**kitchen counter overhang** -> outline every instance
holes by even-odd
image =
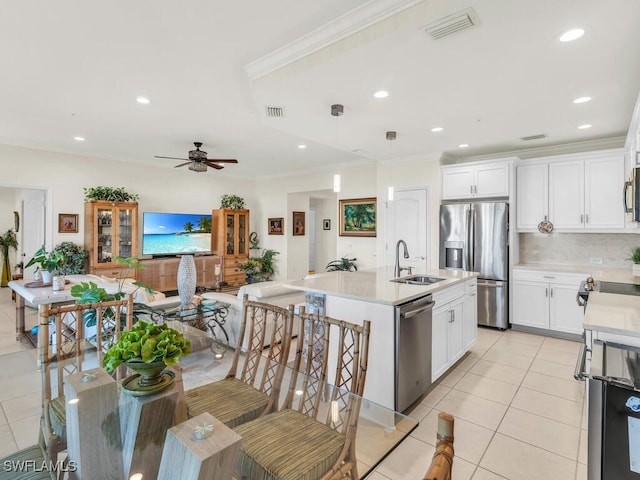
[[[377,268],[353,272],[338,271],[315,274],[302,280],[284,281],[285,286],[294,289],[381,304],[394,306],[402,304],[476,277],[479,273],[457,270],[444,270],[436,269],[420,270],[414,273],[445,279],[439,282],[427,285],[415,285],[393,282],[394,276],[394,267],[381,267]]]
[[[640,296],[615,294],[598,292],[590,292],[584,319],[584,326],[585,330],[591,330],[630,336],[640,338]]]

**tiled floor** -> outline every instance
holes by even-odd
[[[540,479],[579,480],[586,479],[586,418],[584,412],[584,385],[572,379],[579,343],[511,331],[504,332],[481,328],[473,350],[441,379],[410,415],[421,421],[419,427],[368,476],[366,480],[418,480],[423,478],[434,451],[438,411],[447,411],[455,416],[455,456],[453,476],[455,480],[513,480]],[[0,450],[0,457],[35,442],[37,438],[40,403],[40,376],[35,367],[35,350],[15,342],[15,312],[9,289],[0,290]],[[186,361],[185,370],[191,368]]]

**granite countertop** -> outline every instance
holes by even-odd
[[[283,282],[287,287],[300,290],[390,305],[398,305],[479,276],[476,272],[472,272],[432,269],[415,271],[413,274],[427,275],[446,279],[438,283],[422,286],[391,282],[394,277],[394,267],[382,267],[380,268],[351,272],[329,272],[312,275],[302,280],[291,280]],[[409,275],[403,274],[401,278]]]
[[[631,336],[640,337],[640,296],[615,294],[596,292],[590,292],[584,319],[584,328],[588,330],[594,330]]]
[[[524,263],[514,264],[514,269],[522,269],[544,271],[549,271],[563,273],[574,273],[585,274],[585,280],[587,276],[591,276],[596,280],[600,280],[624,283],[640,283],[640,278],[633,275],[631,267],[625,268],[605,267],[601,265],[592,265],[588,266],[574,265],[542,264]]]

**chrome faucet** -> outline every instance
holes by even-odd
[[[410,275],[412,272],[412,267],[408,267],[402,268],[400,267],[399,258],[399,248],[402,243],[404,250],[404,258],[406,259],[410,258],[405,240],[399,239],[396,244],[395,257],[395,261],[394,278],[400,277],[402,271],[407,271]]]

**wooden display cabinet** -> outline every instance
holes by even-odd
[[[237,267],[239,263],[249,258],[249,210],[215,209],[212,213],[212,250],[215,254],[223,257],[223,280],[230,285],[244,285],[246,278],[245,273]]]
[[[89,201],[85,203],[84,231],[84,248],[89,251],[89,273],[111,277],[117,277],[126,272],[128,268],[115,261],[115,257],[134,257],[138,255],[138,203],[132,202]],[[137,270],[133,270],[128,273],[129,277],[137,278]]]

